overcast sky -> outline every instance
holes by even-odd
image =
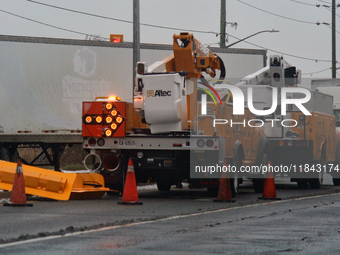
[[[256,1],[248,0],[227,0],[227,22],[237,22],[237,28],[227,25],[228,40],[227,44],[231,43],[260,31],[273,29],[281,31],[277,33],[262,33],[247,40],[251,44],[245,43],[240,43],[232,47],[243,48],[268,49],[268,56],[276,54],[283,55],[286,61],[302,70],[303,78],[331,78],[331,27],[321,23],[325,22],[331,24],[331,10],[323,5],[331,5],[331,0],[260,0]],[[49,37],[80,39],[85,39],[85,34],[96,35],[106,38],[111,34],[124,34],[124,41],[133,41],[132,25],[133,15],[133,0],[39,0],[35,2],[24,0],[0,0],[0,34],[9,35]],[[172,34],[190,30],[198,30],[203,32],[193,32],[195,37],[204,44],[218,47],[220,38],[214,34],[220,31],[220,0],[140,0],[140,38],[142,43],[151,43],[172,44]],[[108,17],[113,19],[107,19],[64,10],[39,4],[38,2],[82,12]],[[340,31],[340,8],[337,8],[337,30]],[[340,47],[337,47],[337,59],[340,63]],[[163,27],[158,28],[142,25],[147,24]],[[336,39],[340,40],[338,31]],[[337,73],[340,78],[340,68]],[[315,25],[318,21],[321,25]],[[124,21],[113,20],[119,19]],[[340,45],[340,41],[336,44]]]

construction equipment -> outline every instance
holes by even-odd
[[[262,128],[237,125],[230,127],[223,125],[214,126],[213,120],[226,118],[236,123],[241,121],[240,116],[232,115],[232,104],[220,98],[213,85],[203,78],[204,74],[213,77],[219,75],[217,83],[222,82],[225,76],[225,69],[222,59],[205,47],[189,33],[182,33],[173,36],[173,54],[149,66],[144,62],[137,63],[137,73],[135,81],[134,98],[134,105],[135,113],[130,114],[133,105],[119,100],[119,93],[112,99],[101,99],[83,103],[83,145],[90,153],[84,161],[88,169],[98,171],[103,175],[106,181],[106,186],[115,189],[121,189],[129,158],[133,159],[137,182],[156,181],[159,191],[167,191],[174,185],[187,180],[190,188],[201,188],[206,187],[211,192],[216,194],[218,190],[218,175],[208,176],[200,171],[196,174],[195,166],[214,166],[221,167],[226,158],[234,168],[239,169],[242,164],[248,166],[266,164],[268,144]],[[206,112],[202,112],[201,93],[213,91],[220,103],[206,102]],[[239,184],[243,181],[241,177],[237,172],[232,174],[231,181],[232,192],[234,196],[238,193]],[[245,118],[254,120],[254,114],[245,108]]]

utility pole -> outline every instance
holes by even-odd
[[[138,61],[140,61],[140,29],[139,4],[139,0],[133,0],[133,89],[136,75],[136,66]]]
[[[332,0],[332,78],[336,78],[336,42],[336,7],[335,0]]]
[[[226,34],[226,0],[221,0],[220,20],[220,46],[221,48],[225,48],[226,46],[226,38],[225,40]]]

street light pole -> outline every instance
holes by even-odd
[[[335,0],[332,0],[332,78],[336,78],[336,15],[335,11],[336,7]]]
[[[220,46],[221,48],[225,48],[226,46],[225,42],[226,42],[225,38],[226,32],[226,0],[221,0],[221,4],[220,23]]]
[[[134,85],[136,73],[136,66],[138,61],[140,61],[140,19],[139,0],[133,0],[133,77],[133,87],[134,89]]]
[[[226,46],[225,48],[228,48],[247,39],[261,33],[269,32],[270,33],[277,32],[281,32],[278,30],[274,30],[274,29],[272,30],[266,30],[260,31],[244,38],[238,41],[233,43]]]

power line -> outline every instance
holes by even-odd
[[[0,9],[0,11],[14,16],[34,22],[40,24],[65,31],[83,35],[87,36],[91,35],[89,34],[80,32],[55,26],[35,20],[18,15],[10,12],[6,11]],[[298,56],[286,53],[285,53],[271,49],[245,41],[244,42],[262,49],[269,50],[273,52],[288,56],[290,56],[296,58],[307,60],[319,62],[331,62],[330,60],[326,60],[316,59]],[[219,35],[219,33],[212,31],[204,31],[196,30],[182,29],[166,27],[169,29],[194,32],[211,33],[217,35]],[[238,40],[242,40],[241,39],[232,35],[228,33],[225,33],[229,36]],[[156,25],[151,25],[151,26],[159,28],[166,28],[161,26]],[[98,37],[106,40],[110,40],[108,38],[102,37]],[[31,2],[37,3],[41,4],[40,3],[32,0],[28,0]],[[119,21],[119,19],[109,18],[113,20]],[[94,16],[101,17],[100,15],[96,15]],[[132,23],[131,21],[127,21],[125,22]],[[88,14],[92,16],[94,15],[90,14]],[[63,9],[65,8],[59,7]],[[69,11],[73,11],[75,10],[71,10]],[[42,4],[45,5],[47,4]]]
[[[314,74],[324,72],[330,70],[332,70],[332,67],[331,67],[317,71],[308,73],[302,73],[302,75],[311,75],[312,76]],[[340,64],[338,61],[337,60],[337,64]],[[338,72],[336,73],[339,75],[340,75]],[[339,69],[338,67],[337,69]]]
[[[314,24],[314,25],[318,23],[316,22],[312,22],[300,20],[292,18],[291,18],[277,14],[267,11],[257,7],[244,2],[240,0],[237,0],[237,1],[258,10],[275,16],[285,19],[298,22],[308,24]]]
[[[100,18],[122,22],[132,24],[133,22],[131,21],[104,16],[75,10],[62,7],[48,4],[32,0],[26,0],[29,2],[46,6],[71,12],[95,17]],[[182,29],[178,28],[171,27],[165,26],[156,25],[144,23],[140,23],[141,26],[146,26],[151,27],[164,29],[177,30],[182,31]],[[186,31],[190,32],[203,33],[209,33],[218,35],[218,32],[208,31],[197,30],[187,29]]]
[[[92,34],[84,33],[78,31],[67,29],[42,22],[29,18],[16,14],[0,9],[1,12],[17,17],[23,19],[33,22],[43,25],[51,27],[57,29],[61,30],[78,34],[88,36]],[[106,40],[109,40],[109,38],[99,37]]]
[[[48,4],[39,2],[38,1],[30,0],[26,0],[29,2],[46,6],[54,8],[59,9],[76,13],[80,14],[87,15],[100,18],[112,20],[122,22],[128,23],[132,23],[133,22],[129,21],[121,19],[114,18],[105,16],[93,14],[85,12],[74,10],[58,6]]]
[[[297,3],[306,5],[316,7],[320,7],[320,4],[313,4],[302,2],[295,0],[291,0],[292,2],[296,2]]]
[[[325,24],[326,26],[327,27],[332,30],[332,28],[330,24]],[[340,34],[340,32],[336,30],[335,29],[336,33]]]
[[[318,0],[318,1],[329,4],[333,4],[331,3],[326,1],[320,0]]]
[[[332,12],[333,11],[329,9],[331,8],[323,5],[323,7],[325,7],[328,11]],[[339,17],[340,17],[340,15],[338,14],[334,14]]]
[[[314,73],[315,74],[327,71],[332,69],[332,67],[331,67],[317,71],[308,73],[302,73],[302,75],[311,75],[311,77]]]
[[[284,55],[300,59],[308,60],[318,62],[333,62],[330,60],[325,60],[309,58],[300,56],[298,56],[286,53],[278,51],[264,47],[261,46],[256,44],[245,41],[244,42],[257,47],[267,50]],[[227,34],[231,37],[238,40],[242,40],[241,39],[234,36],[230,34]]]

